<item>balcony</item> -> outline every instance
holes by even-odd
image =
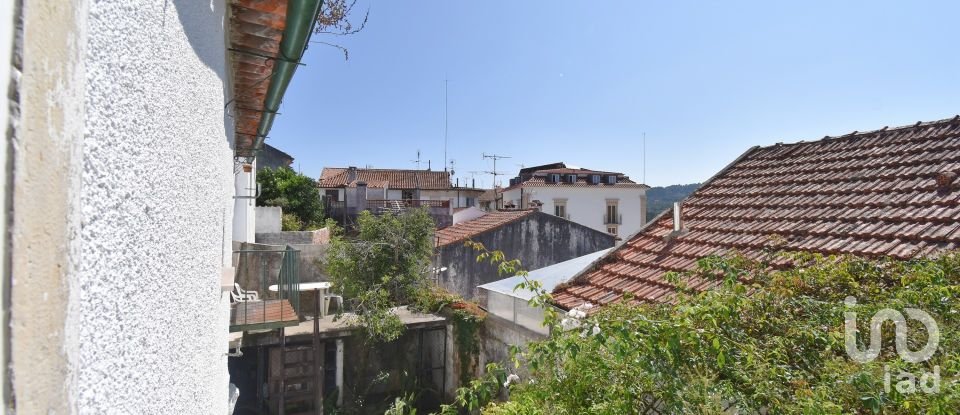
[[[251,244],[253,248],[234,251],[237,268],[235,280],[239,290],[235,289],[231,306],[230,323],[230,332],[269,330],[284,327],[295,326],[300,323],[299,278],[298,261],[300,252],[288,246],[284,248],[277,246]]]
[[[622,214],[614,214],[612,215],[608,214],[604,214],[603,218],[604,222],[602,222],[606,225],[618,225],[622,224]]]
[[[452,222],[452,212],[450,200],[443,200],[381,199],[362,199],[357,201],[333,201],[325,200],[325,211],[327,216],[338,221],[340,225],[349,228],[354,224],[357,216],[361,211],[366,210],[376,215],[380,215],[388,213],[398,214],[410,209],[422,208],[426,210],[439,228],[449,226]]]

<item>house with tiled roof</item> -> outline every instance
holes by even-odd
[[[518,175],[510,180],[509,186],[500,193],[498,202],[501,207],[512,208],[538,207],[546,212],[619,237],[625,237],[634,233],[646,222],[646,185],[635,182],[623,173],[572,167],[560,162],[521,169]]]
[[[751,148],[683,201],[675,211],[663,214],[622,245],[553,292],[554,301],[566,310],[586,302],[601,305],[619,301],[628,293],[638,302],[662,302],[671,300],[676,287],[663,277],[668,272],[694,270],[697,260],[706,256],[736,252],[750,258],[758,258],[768,249],[906,259],[934,255],[960,248],[960,116],[951,119],[830,137],[814,141]],[[712,288],[719,282],[694,278],[685,284],[700,291]]]
[[[346,167],[324,167],[318,180],[318,184],[324,197],[332,201],[343,201],[346,197],[347,189],[356,188],[358,183],[364,183],[367,188],[367,198],[381,200],[417,200],[448,201],[453,208],[476,206],[478,198],[485,190],[458,186],[451,181],[451,173],[447,171],[440,171],[413,169],[385,169]]]
[[[502,251],[507,258],[520,260],[525,269],[536,269],[612,247],[616,241],[612,235],[534,209],[486,212],[480,216],[436,231],[435,269],[442,270],[438,275],[438,284],[467,298],[475,298],[479,285],[505,278],[498,274],[497,267],[477,260],[478,252],[464,243],[468,241],[479,242],[489,249]]]

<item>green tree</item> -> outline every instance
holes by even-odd
[[[260,186],[260,196],[257,200],[257,206],[280,206],[283,210],[284,216],[282,222],[283,231],[295,231],[315,229],[323,226],[323,207],[316,181],[308,176],[296,172],[289,168],[281,167],[276,169],[265,168],[257,172],[257,180]]]
[[[375,216],[364,210],[357,218],[357,237],[349,238],[338,236],[333,238],[326,259],[326,268],[336,289],[340,290],[370,338],[387,341],[394,340],[402,334],[404,326],[391,309],[397,306],[414,304],[431,289],[428,274],[433,247],[434,222],[423,209],[414,209],[398,215],[390,214]]]

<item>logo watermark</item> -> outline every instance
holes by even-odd
[[[920,363],[929,360],[937,350],[940,338],[939,328],[935,320],[925,311],[914,308],[904,308],[906,315],[896,310],[885,308],[876,312],[870,321],[870,341],[865,351],[860,349],[857,344],[857,313],[853,311],[844,312],[845,349],[850,358],[859,363],[869,363],[879,356],[882,346],[882,326],[887,321],[892,321],[895,326],[895,344],[898,355],[905,361],[911,363]],[[913,373],[902,371],[897,374],[896,390],[902,394],[915,393],[918,389],[928,394],[940,393],[940,367],[935,365],[932,372],[923,372],[918,376]],[[914,351],[908,347],[908,332],[907,317],[922,323],[927,333],[927,342],[921,349]],[[891,374],[889,366],[884,367],[884,391],[891,393]],[[844,302],[846,308],[850,309],[857,305],[856,297],[848,296]]]

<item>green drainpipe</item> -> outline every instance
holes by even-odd
[[[253,147],[254,151],[260,151],[265,138],[271,127],[285,92],[297,68],[305,50],[313,30],[316,19],[323,0],[288,0],[285,29],[279,47],[279,58],[275,63],[269,86],[264,101],[264,110],[258,127],[256,140]]]

